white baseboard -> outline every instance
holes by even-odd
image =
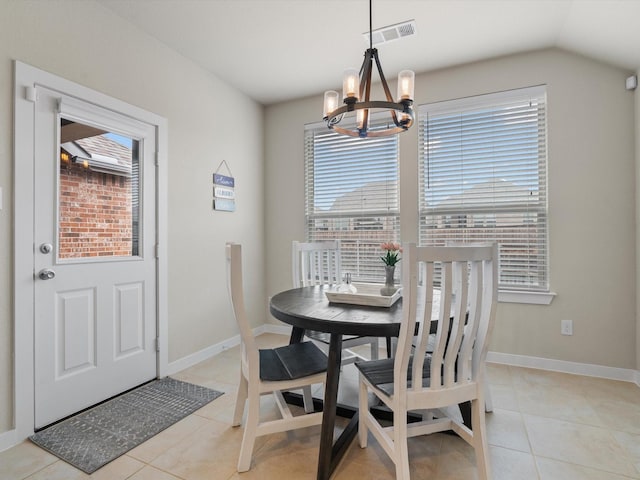
[[[637,384],[640,388],[640,371],[634,370],[573,362],[536,357],[494,352],[489,352],[487,358],[488,362],[574,374],[631,382]],[[227,340],[207,348],[169,364],[169,374],[174,373],[194,365],[240,343],[240,337],[238,335]],[[255,335],[267,333],[279,334],[289,336],[291,332],[291,325],[265,324],[253,330]]]
[[[171,375],[197,364],[218,354],[227,349],[231,348],[240,344],[240,336],[236,334],[236,336],[206,348],[175,361],[168,364],[167,369],[167,374]]]
[[[16,430],[8,430],[10,431],[0,433],[0,452],[7,450],[17,444]]]
[[[291,326],[283,325],[270,324],[266,324],[262,326],[264,327],[263,333],[269,333],[280,334],[290,336],[292,328]]]
[[[240,344],[240,335],[236,335],[224,341],[223,341],[182,358],[168,364],[167,369],[167,374],[171,375],[197,364],[218,354],[225,350],[232,348]],[[254,335],[259,335],[266,332],[264,325],[253,329]]]
[[[635,370],[580,363],[536,357],[501,353],[497,352],[489,352],[487,356],[488,362],[560,372],[587,376],[598,377],[614,380],[626,381],[638,384],[640,387],[640,372]]]

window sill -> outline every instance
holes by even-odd
[[[557,294],[553,292],[524,292],[518,291],[500,290],[498,296],[498,302],[503,303],[517,303],[526,304],[547,305],[551,304],[552,300]]]

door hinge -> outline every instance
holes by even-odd
[[[155,350],[156,352],[160,352],[160,348],[159,337],[156,337],[155,340]]]
[[[160,250],[159,244],[155,244],[155,258],[159,260]]]
[[[159,165],[159,151],[156,151],[155,154],[155,166],[158,167]]]
[[[30,86],[26,86],[25,89],[25,99],[34,103],[37,101],[38,96],[36,87]]]

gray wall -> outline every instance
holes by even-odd
[[[635,136],[636,140],[635,147],[636,169],[636,186],[640,185],[640,94],[638,89],[635,90],[635,126],[636,132]],[[637,267],[636,274],[636,282],[640,277],[640,257],[637,253],[640,249],[640,196],[636,188],[636,263]],[[639,285],[637,285],[636,290],[636,370],[640,371],[640,294],[638,290]],[[635,75],[640,78],[640,70],[638,70]],[[637,381],[640,382],[640,377]]]
[[[245,261],[253,273],[245,278],[247,298],[256,299],[248,307],[256,326],[264,323],[263,215],[263,107],[236,90],[91,1],[24,1],[0,0],[0,186],[3,191],[3,208],[0,212],[0,434],[11,429],[13,421],[13,323],[31,319],[13,319],[11,268],[12,261],[13,91],[13,59],[21,61],[133,104],[167,118],[169,146],[168,191],[160,193],[168,196],[169,262],[169,362],[174,361],[236,335],[237,330],[231,316],[226,287],[224,244],[227,239],[244,243]],[[236,177],[237,212],[212,212],[212,175],[224,158]],[[230,122],[231,114],[242,121],[242,129]]]
[[[636,369],[635,262],[636,237],[635,220],[634,93],[625,90],[624,82],[628,72],[556,49],[552,49],[490,60],[416,76],[416,104],[425,103],[542,84],[547,84],[548,102],[549,200],[551,287],[557,295],[550,306],[500,303],[490,351],[630,369]],[[322,91],[312,97],[267,107],[265,114],[266,195],[267,295],[290,286],[290,262],[288,258],[291,240],[304,238],[303,145],[303,124],[317,122],[321,117]],[[417,241],[418,207],[417,127],[400,135],[401,189],[401,237],[403,241]],[[560,336],[560,319],[573,319],[574,336]],[[335,78],[338,91],[340,78]]]

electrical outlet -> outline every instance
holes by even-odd
[[[561,334],[564,335],[572,335],[573,333],[573,325],[572,320],[561,320]]]

